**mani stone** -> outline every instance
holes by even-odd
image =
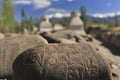
[[[47,36],[55,38],[62,38],[66,39],[70,39],[76,34],[71,30],[60,30],[53,33],[50,33],[46,34]]]
[[[52,26],[51,22],[50,22],[48,17],[46,16],[44,16],[41,20],[39,27],[39,31],[42,32],[48,32],[52,31]]]
[[[112,75],[111,70],[105,59],[99,53],[95,48],[87,43],[83,42],[78,43],[80,44],[47,44],[34,47],[25,51],[19,55],[16,59],[13,64],[13,68],[15,79],[16,80],[112,80]]]
[[[45,39],[40,36],[36,35],[18,35],[20,36],[12,37],[5,37],[5,38],[0,40],[0,79],[5,79],[5,78],[7,79],[12,77],[13,76],[12,65],[13,62],[18,55],[22,52],[34,46],[40,45],[42,44],[46,44],[48,43]]]
[[[69,26],[68,28],[73,30],[76,31],[76,34],[85,34],[84,27],[83,28],[84,25],[82,21],[78,15],[77,12],[73,11],[71,14],[71,16]]]

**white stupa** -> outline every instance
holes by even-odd
[[[75,31],[75,33],[76,31],[78,35],[78,33],[81,34],[85,34],[83,23],[79,16],[78,16],[77,12],[73,11],[71,14],[71,16],[69,26],[68,28]]]
[[[52,26],[51,22],[50,22],[48,17],[46,16],[44,16],[41,20],[40,22],[39,29],[40,32],[47,32],[52,31]]]
[[[60,24],[55,24],[53,28],[53,30],[57,31],[58,30],[63,30],[65,28]]]

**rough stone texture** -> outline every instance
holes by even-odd
[[[120,32],[120,25],[119,27],[115,27],[111,28],[111,31],[118,32]]]
[[[42,36],[50,43],[77,43],[75,41],[63,38],[57,38],[45,35]]]
[[[97,52],[95,48],[94,48],[90,45],[84,42],[82,42],[78,44],[51,44],[38,46],[25,51],[17,57],[13,64],[13,68],[16,80],[113,80],[111,79],[111,75],[112,75],[109,67],[104,58]]]
[[[120,48],[120,32],[116,33],[114,33],[114,36],[113,34],[111,41],[111,45],[113,45]]]
[[[50,41],[50,38],[55,39],[62,38],[71,40],[75,42],[78,42],[82,40],[82,41],[86,41],[87,40],[87,36],[86,38],[84,37],[88,35],[83,35],[75,34],[77,33],[73,30],[60,30],[52,33],[42,34],[43,37],[48,40],[49,43],[49,40],[51,44],[53,41]]]
[[[0,39],[2,39],[6,36],[4,34],[0,33]]]
[[[39,36],[22,35],[21,36],[11,37],[7,37],[1,40],[0,41],[0,79],[3,78],[7,78],[11,77],[13,73],[12,68],[12,64],[15,59],[19,54],[27,49],[28,49],[34,46],[43,44],[47,44],[47,41],[41,37]]]
[[[114,80],[120,80],[118,75],[114,73],[112,73],[113,79]]]
[[[112,74],[113,80],[120,80],[120,56],[115,55],[116,53],[116,52],[120,54],[120,51],[117,50],[111,51],[111,49],[110,49],[105,46],[104,46],[102,42],[97,40],[93,38],[93,41],[88,43],[90,43],[90,44],[96,47],[96,48],[100,53],[102,55],[107,59],[107,61],[109,64],[112,71]],[[110,46],[110,45],[109,44],[109,46]]]
[[[64,41],[65,40],[69,40],[70,42],[68,43],[71,43],[71,40],[73,42],[78,42],[82,41],[86,42],[87,41],[91,41],[89,42],[93,41],[93,37],[92,36],[88,34],[84,35],[79,35],[75,33],[73,32],[75,31],[69,30],[59,30],[61,31],[56,31],[52,33],[41,34],[49,43],[64,43]],[[65,41],[66,44],[67,41]],[[60,40],[61,38],[62,40]],[[60,41],[61,42],[59,42],[59,41]],[[64,39],[64,40],[63,40],[63,39]]]
[[[113,31],[112,29],[110,30],[105,30],[98,27],[95,28],[89,27],[87,31],[87,32],[93,36],[94,37],[100,40],[105,44],[109,44],[109,45],[120,48],[120,42],[119,44],[120,40],[120,33],[119,28],[113,28]],[[118,30],[117,31],[117,29],[118,29]]]
[[[77,43],[77,42],[70,40],[62,38],[59,38],[57,39],[59,43],[69,43],[69,44],[73,43]]]
[[[60,30],[58,31],[57,31],[53,33],[48,33],[44,35],[43,36],[43,37],[46,36],[53,38],[56,38],[54,39],[59,38],[69,39],[74,41],[76,40],[72,37],[76,34],[71,30]]]
[[[10,33],[9,34],[5,34],[5,37],[16,37],[21,35],[22,34]]]

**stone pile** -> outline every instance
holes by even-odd
[[[120,29],[119,28],[115,28],[110,30],[105,30],[98,27],[94,28],[91,27],[88,29],[88,33],[92,35],[94,37],[100,40],[106,44],[108,44],[112,46],[116,47],[120,49],[120,42],[119,44],[120,40]]]
[[[113,80],[120,80],[120,28],[116,28],[108,30],[106,30],[99,28],[91,28],[93,27],[89,28],[87,32],[99,40],[101,41],[97,41],[97,42],[101,42],[97,47],[97,48],[106,59],[107,59],[110,66],[112,70],[113,74]],[[95,46],[96,42],[95,40],[95,42],[94,46]],[[94,42],[93,40],[92,44]]]
[[[5,78],[7,79],[12,78],[13,74],[12,68],[12,64],[16,57],[22,52],[34,46],[40,45],[42,44],[46,44],[48,43],[45,39],[40,36],[34,35],[18,35],[20,36],[16,36],[12,37],[14,36],[8,37],[6,37],[0,40],[0,79],[5,79]]]

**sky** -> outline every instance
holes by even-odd
[[[54,13],[54,16],[59,17],[65,16],[69,16],[69,13],[73,11],[74,9],[74,11],[78,11],[79,13],[81,5],[82,6],[86,6],[85,7],[87,11],[87,15],[91,15],[95,17],[100,17],[113,16],[116,14],[120,14],[120,0],[12,0],[12,1],[15,6],[14,10],[15,12],[15,16],[16,20],[20,21],[21,19],[21,10],[23,7],[25,11],[28,18],[31,17],[36,18],[40,18],[42,16],[46,15],[53,16]]]

